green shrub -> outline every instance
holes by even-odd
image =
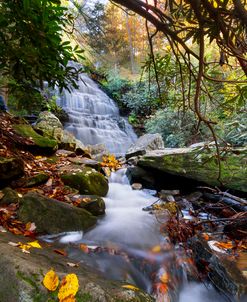
[[[201,126],[201,130],[199,133],[197,130],[197,120],[192,112],[179,113],[170,109],[161,110],[161,109],[156,112],[154,116],[150,117],[145,124],[145,128],[148,133],[160,133],[162,136],[166,147],[183,147],[193,142],[193,137],[196,137],[196,141],[199,139],[203,140],[206,136],[207,132],[205,126]]]

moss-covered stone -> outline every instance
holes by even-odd
[[[96,223],[96,218],[87,211],[73,206],[44,196],[35,192],[28,192],[22,199],[20,203],[20,207],[18,213],[19,219],[25,223],[30,222],[34,222],[37,228],[37,232],[51,234],[64,232],[69,231],[78,231],[85,230],[92,226]]]
[[[56,151],[58,146],[56,141],[54,140],[40,135],[36,132],[34,130],[30,125],[24,124],[14,124],[13,127],[16,133],[23,137],[27,138],[31,138],[34,143],[34,146],[31,145],[26,147],[29,147],[30,151],[35,151],[37,150],[42,151],[46,153],[52,153]]]
[[[78,197],[81,202],[79,205],[80,208],[83,208],[91,213],[96,216],[102,215],[105,214],[105,203],[103,199],[103,198],[100,197],[95,195],[80,195],[75,199],[75,201]]]
[[[8,158],[0,157],[0,187],[4,187],[7,183],[14,179],[15,179],[24,174],[24,166],[23,162],[19,159],[15,158]]]
[[[86,168],[82,168],[80,171],[70,172],[68,171],[61,175],[61,178],[64,183],[65,184],[79,190],[80,194],[95,195],[102,196],[106,196],[109,188],[108,186],[108,182],[104,176],[100,173],[93,169],[88,167],[84,167]]]
[[[24,185],[24,187],[32,187],[38,185],[40,185],[44,183],[49,179],[49,175],[48,175],[44,173],[40,173],[38,174],[33,176],[26,179]]]
[[[20,198],[17,192],[9,187],[5,187],[7,188],[4,188],[1,192],[4,194],[2,199],[0,199],[0,205],[8,205],[12,203],[18,203],[20,199]]]
[[[220,148],[220,155],[221,159],[220,182],[218,178],[219,174],[219,168],[215,145],[205,146],[195,148],[190,148],[167,149],[156,151],[152,151],[144,156],[138,161],[138,165],[143,167],[156,169],[170,174],[182,176],[214,186],[223,186],[227,188],[247,192],[247,148],[229,149]]]

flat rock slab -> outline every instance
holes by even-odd
[[[240,191],[247,192],[247,147],[234,149],[226,148],[220,148],[221,168],[221,174],[220,181],[218,180],[219,170],[218,160],[215,146],[211,144],[207,145],[184,148],[173,148],[151,151],[140,158],[137,164],[142,167],[156,169],[165,173],[180,176],[210,185],[215,186],[224,186],[224,187]]]
[[[54,247],[48,247],[47,244],[41,243],[43,249],[31,249],[29,254],[24,254],[19,248],[8,245],[8,242],[23,243],[33,241],[25,237],[19,236],[8,233],[2,233],[0,237],[0,302],[11,302],[18,301],[29,302],[36,301],[45,302],[53,300],[47,290],[42,286],[43,275],[52,268],[57,274],[60,280],[67,274],[75,273],[79,281],[79,291],[77,295],[78,301],[93,302],[112,302],[116,301],[149,302],[155,301],[149,295],[141,291],[135,291],[122,288],[123,283],[116,281],[108,280],[99,273],[92,270],[84,264],[80,263],[78,267],[74,268],[67,265],[67,262],[74,262],[70,259],[53,252]]]

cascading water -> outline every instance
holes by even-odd
[[[74,134],[76,138],[80,140],[83,144],[88,145],[104,144],[109,152],[117,155],[123,155],[129,147],[137,138],[132,128],[127,121],[127,120],[119,115],[119,110],[114,101],[107,96],[98,86],[96,83],[85,74],[81,74],[81,79],[78,83],[80,89],[74,90],[71,92],[65,91],[58,101],[58,104],[69,114],[69,121],[65,126],[66,130]]]
[[[174,248],[160,232],[160,225],[156,217],[141,209],[150,205],[158,199],[143,190],[139,191],[132,190],[125,174],[125,169],[112,173],[109,183],[109,192],[105,199],[106,207],[106,215],[99,221],[95,228],[86,233],[76,232],[45,237],[44,240],[56,241],[66,246],[69,257],[79,262],[83,262],[104,274],[107,278],[119,280],[131,283],[154,295],[159,302],[171,301],[182,302],[208,302],[213,299],[217,302],[225,301],[211,288],[210,290],[201,284],[187,282],[187,272],[192,273],[193,268],[185,261],[186,257],[183,249]],[[71,93],[65,92],[59,101],[59,105],[67,111],[70,119],[66,126],[67,130],[71,132],[86,145],[104,144],[111,153],[121,156],[135,140],[136,136],[127,121],[120,117],[118,107],[87,75],[83,75],[79,84],[79,90],[75,90]],[[160,281],[168,273],[173,290],[169,291],[169,297],[165,294]],[[79,243],[84,245],[88,252],[83,252],[79,247]],[[67,244],[72,242],[76,244]]]

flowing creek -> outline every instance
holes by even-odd
[[[156,201],[157,197],[151,196],[152,192],[145,190],[137,191],[132,189],[125,174],[125,169],[112,173],[109,183],[109,192],[105,199],[106,207],[106,215],[98,221],[96,227],[86,233],[76,232],[51,236],[47,236],[42,239],[61,245],[66,249],[68,256],[76,262],[82,262],[98,271],[106,278],[120,280],[134,285],[152,294],[160,302],[208,302],[212,299],[216,302],[227,301],[207,284],[196,283],[188,281],[198,278],[194,275],[194,267],[190,260],[181,247],[175,247],[169,243],[168,238],[160,232],[160,223],[156,216],[142,210]],[[66,125],[66,129],[71,132],[86,145],[89,144],[94,145],[103,143],[110,152],[116,155],[123,155],[131,144],[136,140],[136,136],[132,128],[125,119],[120,116],[118,108],[114,102],[99,88],[97,84],[84,74],[79,82],[79,89],[71,93],[65,92],[57,102],[69,113],[69,121]]]
[[[152,294],[156,297],[156,301],[164,302],[168,301],[187,302],[208,302],[212,300],[219,302],[227,301],[208,284],[204,284],[188,281],[189,276],[193,276],[193,266],[184,252],[182,248],[172,246],[168,241],[166,237],[160,233],[160,225],[155,216],[141,209],[151,204],[157,200],[157,198],[149,194],[149,191],[143,190],[138,191],[132,189],[125,174],[125,168],[111,174],[109,193],[105,199],[106,205],[106,215],[98,221],[96,227],[84,234],[81,232],[74,232],[51,236],[46,236],[43,240],[53,242],[63,246],[71,259],[75,262],[79,262],[84,263],[102,274],[105,278],[124,281],[127,284],[132,284]],[[169,276],[168,289],[163,288],[159,280],[168,275]]]

